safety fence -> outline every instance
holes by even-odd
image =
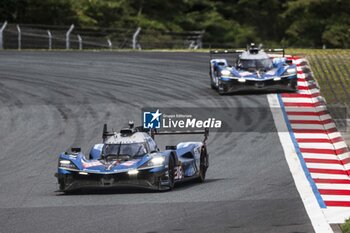
[[[106,28],[83,28],[72,25],[68,26],[39,25],[21,24],[11,24],[4,22],[0,29],[0,49],[49,49],[104,49],[198,49],[203,47],[202,40],[205,31],[193,31],[177,32],[143,29],[139,27],[134,29]]]

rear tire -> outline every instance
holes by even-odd
[[[204,146],[201,153],[200,162],[200,169],[199,174],[198,181],[202,183],[203,182],[205,181],[206,176],[206,172],[208,168],[209,164],[209,157],[206,151],[205,147]]]

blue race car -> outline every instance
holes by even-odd
[[[136,187],[157,190],[171,190],[176,182],[195,179],[200,182],[204,182],[209,163],[209,159],[206,147],[206,141],[209,134],[208,128],[203,131],[185,132],[158,132],[153,130],[147,131],[140,127],[134,127],[133,123],[129,123],[129,128],[125,128],[118,132],[107,132],[107,125],[104,125],[103,132],[103,142],[93,146],[88,157],[81,153],[81,148],[72,148],[70,153],[64,152],[59,155],[58,164],[58,170],[55,176],[57,177],[60,191],[66,192],[87,187]],[[166,146],[166,150],[160,151],[154,140],[154,135],[167,135],[171,134],[204,134],[204,140],[201,142],[182,142],[174,146]]]
[[[255,91],[259,90],[268,91],[286,91],[297,92],[297,71],[296,66],[291,60],[287,60],[284,56],[284,49],[270,49],[265,51],[252,43],[245,52],[245,50],[221,51],[210,51],[211,58],[210,61],[210,77],[211,87],[219,92],[219,94],[233,93],[243,91]],[[235,54],[236,59],[235,60],[234,65],[230,65],[226,59],[220,58],[213,58],[211,57],[217,54]],[[283,53],[282,57],[273,58],[266,52],[281,52]]]

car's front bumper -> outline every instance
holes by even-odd
[[[150,189],[155,190],[161,190],[164,186],[168,184],[168,180],[167,171],[163,169],[159,169],[159,170],[155,172],[151,172],[149,168],[145,170],[140,170],[138,174],[131,175],[126,172],[121,173],[107,174],[90,173],[82,175],[78,172],[70,172],[66,174],[56,173],[56,175],[59,184],[64,183],[64,185],[60,185],[60,191],[65,191],[63,192],[85,188],[120,187],[133,187]]]
[[[238,79],[226,79],[222,78],[221,80],[220,78],[220,83],[219,88],[221,88],[221,93],[231,93],[249,91],[284,91],[296,91],[297,89],[297,78],[283,78],[280,80],[276,81],[272,79],[266,80],[246,80],[245,82],[241,82],[240,83]]]

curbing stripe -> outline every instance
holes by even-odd
[[[326,206],[320,194],[316,185],[313,180],[309,171],[303,158],[297,142],[295,138],[294,133],[288,119],[287,113],[285,110],[283,101],[281,96],[277,95],[278,100],[281,107],[281,108],[285,122],[287,126],[291,139],[296,151],[296,153],[299,159],[299,161],[309,183],[316,198],[318,203],[321,208],[326,208]]]
[[[278,94],[272,94],[267,96],[277,131],[278,136],[283,149],[284,155],[288,165],[290,171],[293,177],[296,187],[299,193],[315,232],[329,233],[333,232],[320,206],[319,200],[316,199],[314,186],[317,192],[317,189],[316,185],[312,186],[309,182],[313,182],[312,179],[311,174],[306,175],[305,173],[306,165],[301,163],[300,159],[300,152],[297,151],[297,142],[292,140],[292,133],[290,124],[288,128],[288,121],[286,117],[286,113],[283,107],[283,103],[281,104]],[[277,107],[280,111],[275,111]],[[320,199],[323,203],[321,196],[319,195]],[[339,174],[337,177],[341,177]]]
[[[331,174],[336,175],[334,174],[343,175],[347,175],[346,171],[342,170],[332,169],[322,169],[314,168],[310,168],[309,171],[311,173],[316,173],[327,174]]]
[[[315,179],[347,179],[350,178],[346,175],[348,174],[332,174],[316,173],[311,173],[312,178]]]
[[[341,161],[340,161],[336,159],[327,159],[311,158],[304,158],[305,162],[308,163],[315,163],[330,164],[337,164],[342,165]]]
[[[323,195],[350,195],[350,190],[337,190],[323,189],[319,189],[319,192]]]
[[[341,184],[350,184],[350,180],[348,179],[315,179],[313,180],[317,183],[326,183]]]
[[[325,201],[326,205],[329,206],[345,207],[350,207],[350,201]]]

